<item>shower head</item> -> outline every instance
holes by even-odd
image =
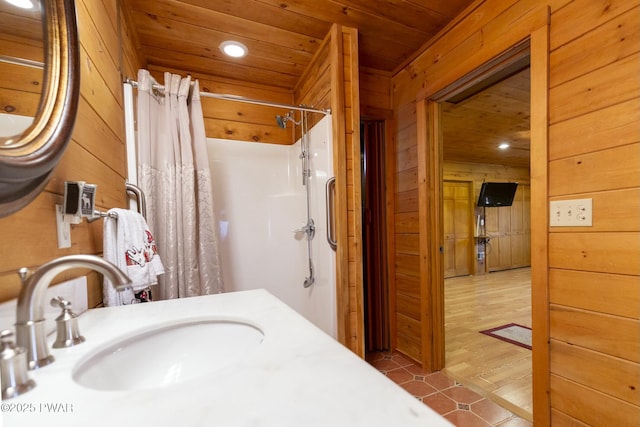
[[[283,129],[287,128],[286,127],[286,122],[290,121],[296,125],[300,125],[301,121],[296,122],[294,118],[294,111],[292,110],[287,113],[287,114],[283,116],[279,115],[276,115],[276,121],[279,127]]]

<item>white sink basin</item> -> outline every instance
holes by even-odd
[[[128,334],[124,338],[93,351],[77,364],[72,373],[75,382],[89,388],[108,391],[141,390],[167,386],[199,377],[219,370],[233,363],[260,345],[264,337],[263,332],[252,324],[233,320],[201,320],[181,320],[152,329],[146,329]]]

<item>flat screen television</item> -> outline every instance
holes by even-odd
[[[483,207],[494,207],[511,206],[514,198],[518,183],[483,182],[477,204],[477,205]]]

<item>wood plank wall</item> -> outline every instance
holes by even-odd
[[[473,183],[473,195],[472,199],[474,203],[477,201],[482,182],[486,181],[497,182],[517,182],[521,184],[529,184],[530,177],[528,168],[509,167],[500,165],[458,162],[449,162],[445,161],[443,165],[443,180],[460,181],[468,181]],[[474,274],[483,274],[485,270],[485,266],[484,262],[479,262],[475,255],[478,249],[477,242],[474,242]],[[473,221],[475,228],[475,218]]]
[[[640,419],[640,126],[640,23],[639,1],[574,1],[552,10],[550,35],[549,146],[549,195],[552,200],[579,198],[593,198],[593,228],[549,228],[550,350],[552,424],[567,425],[577,420],[588,425],[637,426]]]
[[[26,10],[19,10],[10,4],[2,3],[0,7],[0,55],[40,62],[44,60],[42,25],[39,12],[30,12]],[[34,116],[37,110],[43,79],[43,70],[41,69],[0,62],[0,112],[7,114],[13,114],[27,116]]]
[[[549,200],[589,197],[594,199],[593,227],[585,229],[548,229],[548,253],[540,253],[544,266],[548,255],[548,271],[537,273],[543,280],[539,295],[549,292],[550,301],[544,311],[550,322],[550,369],[534,370],[534,380],[550,389],[534,391],[534,418],[537,425],[636,425],[640,416],[640,301],[640,201],[640,128],[638,124],[640,81],[638,0],[631,0],[478,0],[424,48],[423,52],[394,74],[394,112],[397,123],[396,132],[395,236],[396,286],[398,294],[419,298],[421,290],[417,254],[401,242],[417,238],[417,168],[414,160],[417,141],[416,101],[427,98],[522,40],[547,22],[546,8],[550,9],[548,156],[547,160],[548,200],[535,202],[537,206],[548,206]],[[418,319],[415,312],[398,308],[398,348],[415,358],[422,357],[415,342]],[[420,307],[422,314],[430,308]]]
[[[68,249],[57,249],[55,204],[62,204],[63,185],[65,180],[81,180],[98,184],[96,203],[100,210],[125,206],[125,159],[120,57],[126,57],[126,68],[139,67],[143,64],[128,39],[129,30],[123,31],[123,45],[128,48],[122,53],[118,33],[119,21],[122,28],[127,28],[127,21],[118,16],[117,0],[77,0],[76,4],[81,48],[81,96],[78,115],[71,141],[45,190],[26,208],[8,217],[0,219],[0,233],[3,237],[0,260],[0,302],[17,297],[20,286],[16,270],[21,267],[35,267],[58,256],[80,253],[102,254],[102,220],[91,223],[84,222],[71,228],[72,247]],[[91,272],[88,276],[89,286],[89,307],[95,306],[102,301],[101,285],[98,274]],[[77,270],[58,275],[57,282],[79,275]]]
[[[201,100],[205,124],[206,137],[245,141],[289,145],[295,143],[294,134],[294,126],[288,125],[286,129],[279,128],[276,121],[276,115],[283,115],[287,113],[286,109],[210,98],[202,96]],[[219,78],[209,75],[190,72],[187,64],[185,69],[170,69],[149,64],[148,68],[153,76],[159,83],[164,84],[164,73],[168,72],[185,76],[189,74],[195,79],[199,79],[200,91],[221,94],[225,94],[289,105],[293,104],[293,92],[285,89]],[[300,116],[296,115],[296,121]]]
[[[332,108],[332,127],[334,154],[334,174],[336,178],[336,232],[338,244],[336,253],[337,287],[338,340],[355,353],[364,358],[364,331],[362,257],[360,166],[360,135],[359,126],[360,110],[357,30],[339,25],[334,25],[294,90],[296,104],[312,105],[317,108]],[[312,116],[310,123],[321,118]]]

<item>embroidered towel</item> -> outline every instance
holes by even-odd
[[[139,213],[125,209],[114,208],[109,210],[109,214],[115,214],[117,218],[105,217],[103,234],[104,238],[104,258],[119,267],[132,281],[131,288],[120,292],[115,290],[109,280],[105,278],[103,286],[104,298],[103,302],[107,306],[130,304],[135,302],[135,293],[157,284],[157,276],[164,273],[164,268],[157,251],[155,241],[144,219]]]

